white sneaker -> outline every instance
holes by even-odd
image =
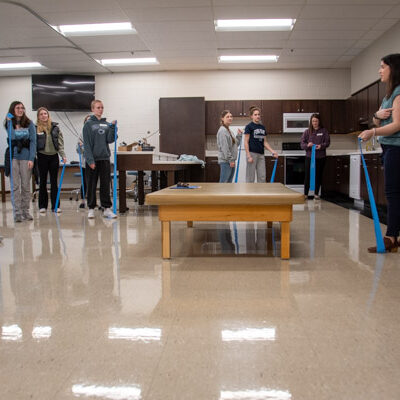
[[[56,212],[57,214],[61,214],[62,212],[62,211],[59,207]]]
[[[88,219],[94,219],[95,217],[94,213],[94,209],[89,209],[88,214]]]
[[[111,219],[117,218],[117,215],[113,213],[111,209],[109,208],[107,208],[104,210],[103,217]]]
[[[45,208],[41,208],[39,211],[40,214],[46,214],[47,210]]]

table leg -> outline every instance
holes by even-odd
[[[161,224],[162,233],[161,231],[162,239],[162,258],[165,259],[170,259],[171,257],[171,242],[170,238],[171,234],[171,226],[170,221],[162,221]]]
[[[142,171],[138,171],[138,203],[139,205],[143,205],[145,196],[144,193],[144,172]]]
[[[187,221],[187,226],[188,228],[192,228],[193,226],[193,221]]]
[[[3,168],[0,170],[1,178],[1,199],[3,203],[6,202],[6,198],[5,183],[5,171]]]
[[[289,259],[290,257],[290,222],[281,222],[281,258],[284,259]]]
[[[126,171],[124,170],[119,170],[118,173],[119,194],[119,212],[121,213],[125,213],[127,209],[126,202]]]

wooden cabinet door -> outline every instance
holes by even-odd
[[[219,182],[220,172],[220,168],[218,162],[218,158],[216,157],[206,157],[205,176],[205,182]]]
[[[203,97],[187,97],[183,98],[160,98],[159,103],[160,151],[173,154],[183,154],[196,155],[199,159],[204,159],[205,153],[205,102]]]
[[[244,100],[242,103],[242,116],[246,116],[250,117],[249,110],[250,107],[253,106],[259,107],[261,110],[262,115],[263,113],[262,100]]]
[[[331,129],[330,133],[336,134],[341,133],[347,133],[348,131],[346,124],[346,100],[331,100]]]
[[[375,199],[377,198],[378,188],[378,156],[375,154],[365,154],[364,156],[371,184]],[[364,170],[361,161],[361,167],[360,172],[361,176],[360,183],[360,195],[363,200],[369,201],[368,191],[366,183]]]
[[[373,115],[379,108],[379,86],[377,82],[369,87],[368,88],[368,118],[369,124],[372,124]]]
[[[276,183],[280,183],[284,184],[284,157],[279,157],[278,160],[277,167],[276,169],[274,182]],[[270,182],[272,176],[273,168],[275,163],[275,159],[271,156],[267,156],[265,157],[266,169],[266,183]]]
[[[324,195],[330,192],[334,192],[336,188],[336,157],[332,156],[330,156],[326,158],[326,160],[325,167],[323,173],[321,185],[322,194]]]
[[[282,100],[282,112],[285,113],[296,113],[301,112],[301,105],[299,100]]]
[[[314,113],[318,112],[318,100],[302,100],[300,103],[300,112],[310,113]]]
[[[318,103],[318,112],[320,116],[323,126],[327,129],[330,134],[332,130],[331,125],[332,127],[331,118],[332,120],[331,113],[331,105],[332,101],[330,100],[319,100]]]
[[[220,126],[220,117],[221,113],[224,109],[224,101],[208,101],[205,103],[206,117],[206,135],[211,135],[216,134]]]
[[[384,189],[384,168],[382,164],[381,165],[380,157],[378,157],[377,174],[377,197],[376,195],[377,200],[376,201],[378,205],[385,205],[388,203],[387,202]]]
[[[262,120],[264,125],[266,128],[267,134],[281,134],[283,131],[283,125],[282,104],[282,100],[263,100],[262,103],[263,116]]]
[[[355,109],[356,117],[355,115],[356,125],[356,130],[358,130],[367,129],[368,115],[368,91],[369,90],[365,89],[355,95],[355,101],[356,105]]]
[[[339,187],[339,192],[344,195],[348,196],[349,194],[349,179],[350,175],[349,171],[350,167],[350,157],[348,156],[340,156],[340,170],[339,168],[340,173],[339,182],[340,182]]]
[[[243,115],[243,102],[240,100],[235,100],[233,101],[224,101],[224,109],[230,111],[234,117],[242,117]]]
[[[354,132],[359,129],[357,129],[358,124],[357,121],[356,102],[356,98],[354,95],[352,96],[346,100],[346,119],[347,131],[350,132]]]
[[[380,107],[384,97],[386,96],[386,84],[382,83],[384,82],[379,81],[378,84],[378,105],[379,105],[378,109]]]

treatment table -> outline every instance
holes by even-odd
[[[190,183],[190,186],[198,186],[198,189],[175,189],[171,187],[146,195],[146,204],[158,206],[159,219],[161,223],[162,259],[169,259],[171,255],[171,221],[186,221],[189,228],[193,226],[193,221],[254,221],[279,222],[281,226],[281,259],[290,259],[290,223],[292,219],[292,212],[293,204],[304,204],[304,198],[302,194],[290,189],[279,183],[202,183]]]

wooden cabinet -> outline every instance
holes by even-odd
[[[377,82],[369,87],[368,88],[368,121],[371,127],[372,123],[373,115],[379,108],[379,86]]]
[[[284,157],[279,157],[278,160],[277,167],[276,169],[274,182],[278,183],[282,183],[284,184],[285,175],[284,174],[284,166],[285,162]],[[275,162],[275,158],[271,156],[267,156],[265,157],[266,167],[266,181],[269,182],[271,178]]]
[[[384,82],[379,81],[378,84],[378,103],[379,105],[378,110],[381,105],[383,100],[383,99],[386,95],[386,84],[382,83]]]
[[[327,129],[329,133],[332,133],[332,113],[331,109],[332,105],[332,101],[330,100],[318,100],[318,105],[317,112],[319,113],[323,126]]]
[[[304,112],[309,113],[318,112],[318,100],[282,100],[282,109],[283,113],[295,113]]]
[[[345,103],[346,113],[346,127],[347,132],[353,132],[357,130],[357,123],[356,104],[356,100],[355,96],[351,96],[351,97],[347,99]]]
[[[365,154],[364,157],[368,172],[375,201],[377,205],[386,205],[386,198],[384,192],[384,171],[379,154]],[[361,185],[360,188],[360,194],[361,198],[365,201],[369,201],[368,192],[365,177],[364,169],[361,162],[361,166],[360,173],[361,174],[360,181]]]
[[[219,182],[220,172],[220,168],[218,162],[218,158],[216,157],[206,157],[205,162],[206,160],[205,173],[205,182]]]
[[[205,102],[203,97],[187,97],[183,98],[160,98],[159,103],[160,152],[175,154],[185,154],[196,155],[199,159],[204,159],[205,153]]]
[[[208,101],[205,103],[206,121],[206,135],[216,135],[218,130],[220,126],[220,117],[222,112],[225,108],[224,101]]]
[[[347,196],[349,195],[349,180],[350,176],[349,172],[350,166],[350,156],[327,156],[326,162],[324,171],[322,179],[322,194],[325,196],[329,196],[329,193],[338,193]]]
[[[266,128],[267,134],[279,134],[283,133],[283,125],[282,104],[282,100],[263,100],[262,103],[263,116],[262,120],[264,125]]]
[[[331,128],[330,133],[335,134],[348,133],[348,130],[346,126],[346,104],[345,100],[331,100]]]
[[[262,100],[237,100],[233,101],[224,101],[224,109],[226,109],[230,111],[234,117],[244,117],[249,116],[249,108],[252,106],[256,106],[261,108],[262,110]]]

